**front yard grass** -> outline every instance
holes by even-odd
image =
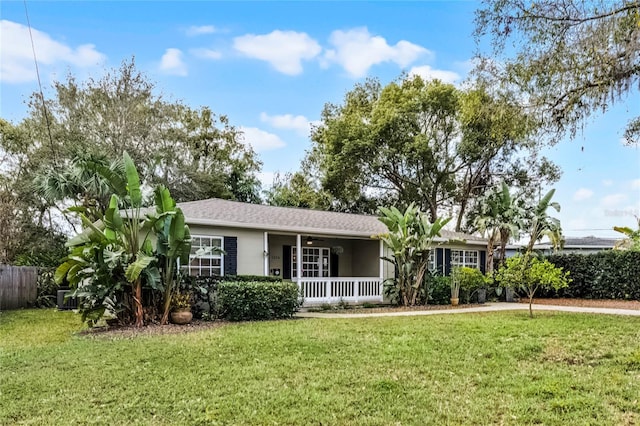
[[[82,327],[76,314],[51,310],[0,312],[0,424],[301,424],[331,425],[448,424],[640,424],[640,318],[539,312],[532,321],[525,312],[351,319],[313,319],[234,324],[186,334],[117,338],[74,335]]]

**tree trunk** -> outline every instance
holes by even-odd
[[[163,313],[161,320],[161,325],[167,324],[171,305],[171,300],[173,293],[173,264],[168,264],[166,268],[165,286]]]
[[[142,327],[144,324],[144,316],[142,304],[142,285],[141,278],[138,278],[133,284],[134,295],[133,296],[135,307],[134,314],[135,312],[135,327]]]
[[[529,298],[529,310],[530,318],[533,318],[532,305],[533,298],[533,294],[531,294]]]

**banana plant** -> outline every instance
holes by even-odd
[[[161,288],[160,277],[156,264],[157,259],[154,254],[150,236],[157,222],[175,212],[164,211],[160,213],[143,215],[141,186],[138,172],[130,156],[125,151],[123,158],[126,182],[120,177],[114,177],[113,187],[117,193],[112,195],[102,220],[94,223],[82,214],[80,216],[85,229],[67,242],[72,254],[79,248],[85,250],[92,245],[98,244],[104,251],[96,256],[104,258],[105,249],[110,251],[112,265],[122,265],[126,282],[131,289],[130,297],[133,301],[133,312],[136,327],[144,326],[142,295],[142,286],[144,276],[150,286],[157,289]],[[93,282],[80,274],[78,256],[69,256],[58,269],[56,276],[60,283],[65,277],[69,282],[78,284]]]
[[[437,237],[444,226],[449,222],[450,218],[445,219],[441,218],[431,223],[426,214],[422,213],[412,202],[403,213],[395,207],[387,208],[381,207],[379,211],[380,215],[379,220],[387,226],[390,232],[376,236],[393,252],[393,257],[382,257],[387,261],[395,265],[397,273],[397,279],[392,280],[392,285],[387,287],[388,295],[392,291],[404,305],[415,305],[423,284],[428,265],[429,253],[433,246],[433,240]]]
[[[615,247],[616,249],[625,250],[640,251],[640,218],[636,217],[638,225],[638,229],[634,230],[629,227],[624,227],[614,226],[613,229],[618,232],[626,236],[626,238],[618,242]]]
[[[157,217],[162,219],[155,221],[156,250],[159,260],[162,264],[162,280],[164,289],[163,302],[163,314],[160,322],[165,325],[168,321],[171,300],[177,286],[176,283],[180,275],[179,264],[188,265],[191,248],[191,240],[189,228],[185,223],[185,218],[181,209],[176,207],[176,203],[170,195],[169,190],[163,186],[158,186],[155,190],[156,211]]]

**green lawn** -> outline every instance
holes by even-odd
[[[335,320],[317,319],[238,324],[182,335],[149,336],[132,339],[87,338],[73,334],[82,327],[76,315],[49,310],[0,312],[0,424],[311,424],[320,425],[417,424],[640,424],[640,318],[540,313],[531,321],[526,312]]]

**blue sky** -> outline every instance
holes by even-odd
[[[372,75],[388,83],[404,71],[458,83],[467,75],[475,49],[472,33],[475,2],[171,2],[28,2],[28,8],[44,86],[70,72],[81,78],[101,75],[101,71],[135,55],[137,66],[148,74],[165,96],[196,106],[209,106],[215,112],[228,115],[232,124],[244,129],[246,141],[253,145],[263,163],[263,180],[267,183],[274,172],[295,171],[309,146],[308,125],[318,119],[325,102],[339,103],[354,84]],[[560,217],[567,236],[615,236],[612,225],[634,225],[634,215],[640,215],[640,150],[623,146],[620,141],[625,122],[640,111],[636,93],[604,114],[595,115],[574,140],[566,140],[545,152],[565,171],[557,186],[557,199],[563,207]],[[16,122],[26,114],[25,98],[37,88],[23,2],[1,2],[0,117]]]

